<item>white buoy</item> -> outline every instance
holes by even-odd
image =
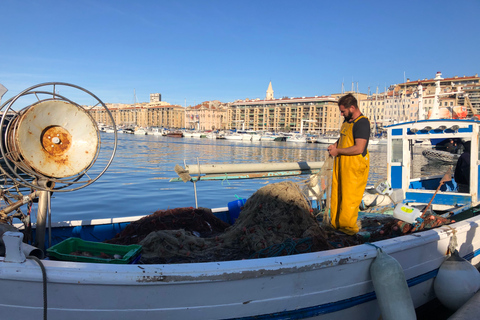
[[[453,310],[457,310],[471,298],[480,288],[480,274],[476,268],[471,263],[459,256],[458,252],[456,249],[453,254],[448,259],[444,261],[439,269],[438,273],[434,282],[434,291],[439,301],[447,308]]]
[[[370,273],[383,320],[416,319],[415,309],[410,294],[403,270],[401,266],[397,260],[383,252],[381,248],[377,248],[377,256],[370,266]]]

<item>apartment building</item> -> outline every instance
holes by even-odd
[[[227,124],[226,117],[228,105],[217,100],[213,101],[207,101],[200,104],[196,106],[190,107],[185,108],[185,128],[205,131],[206,130],[222,130],[226,129]]]
[[[184,108],[178,105],[171,105],[167,103],[155,104],[140,103],[135,105],[119,104],[106,104],[117,126],[133,127],[137,126],[144,127],[150,127],[154,126],[172,128],[184,128],[185,120],[185,112]],[[95,121],[107,125],[111,125],[111,122],[106,110],[100,107],[96,107],[92,109],[91,114]]]
[[[273,94],[269,96],[267,91],[267,98],[263,100],[257,99],[251,100],[247,99],[234,101],[227,109],[226,122],[227,120],[227,129],[241,129],[283,132],[297,131],[325,133],[331,131],[338,131],[340,127],[340,115],[338,111],[337,99],[331,96],[297,97],[283,98],[277,99],[273,98]]]
[[[475,114],[480,114],[480,79],[477,75],[469,77],[462,77],[442,78],[439,71],[435,78],[412,81],[408,80],[404,83],[390,86],[385,92],[377,94],[369,95],[364,99],[360,98],[359,103],[363,113],[370,119],[373,127],[380,128],[399,122],[420,120],[423,113],[424,119],[430,117],[433,108],[436,102],[440,110],[440,118],[445,118],[466,116],[468,110],[468,116]],[[437,103],[435,100],[435,94],[437,83],[439,83],[439,97]],[[468,101],[473,101],[472,108],[464,108],[468,105]],[[420,102],[424,113],[419,112]],[[420,96],[420,84],[422,88],[421,98]]]
[[[480,83],[478,82],[476,83],[468,84],[464,86],[463,87],[464,95],[462,95],[459,99],[459,103],[467,107],[467,110],[473,114],[478,115],[480,114]]]
[[[150,103],[140,103],[132,105],[120,104],[106,104],[118,125],[147,127],[154,126],[173,128],[185,128],[203,130],[245,129],[283,132],[300,131],[327,134],[338,132],[343,120],[338,110],[337,101],[343,95],[350,93],[355,95],[362,113],[369,118],[373,129],[378,129],[398,122],[419,120],[422,115],[428,116],[435,104],[440,108],[448,109],[451,115],[456,114],[453,110],[459,106],[468,106],[468,115],[480,114],[480,80],[478,76],[442,78],[440,71],[435,78],[412,81],[408,80],[404,83],[393,85],[383,92],[370,95],[357,92],[338,93],[327,96],[274,98],[274,91],[270,82],[264,99],[251,99],[237,100],[232,103],[222,103],[218,101],[208,101],[196,106],[186,108],[161,101],[161,94],[150,94]],[[104,108],[92,108],[92,114],[97,122],[110,124]],[[435,94],[437,83],[441,84],[439,101],[435,101]],[[420,98],[420,83],[422,87],[422,93]],[[421,103],[423,109],[418,109]],[[445,112],[442,117],[448,116]]]

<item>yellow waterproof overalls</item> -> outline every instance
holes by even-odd
[[[369,155],[368,150],[365,157],[361,154],[351,156],[345,155],[339,155],[335,158],[334,163],[332,182],[331,207],[331,222],[333,227],[347,234],[351,235],[356,234],[359,230],[357,225],[358,211],[368,179],[369,167]],[[352,122],[344,122],[341,128],[340,137],[336,148],[345,148],[353,146],[355,143],[353,135],[353,124],[365,116],[360,116]]]

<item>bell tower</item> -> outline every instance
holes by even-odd
[[[273,100],[274,98],[274,93],[271,82],[270,80],[268,88],[266,92],[266,100]]]

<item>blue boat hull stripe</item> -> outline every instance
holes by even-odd
[[[231,318],[226,320],[244,320],[273,319],[281,320],[304,319],[334,312],[350,308],[376,299],[376,295],[374,291],[362,295],[343,300],[325,304],[293,310],[288,310],[276,313],[253,316],[238,318]],[[433,270],[408,280],[407,281],[408,286],[411,287],[434,278],[438,274],[438,269]],[[469,261],[474,257],[480,254],[480,249],[479,249],[463,257]]]

